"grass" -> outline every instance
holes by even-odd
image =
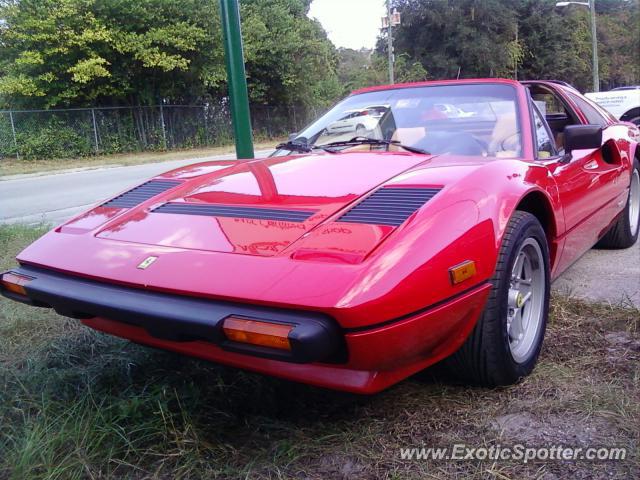
[[[85,168],[98,168],[104,166],[114,165],[125,166],[193,158],[195,159],[217,155],[234,153],[236,148],[232,145],[215,147],[154,152],[143,152],[63,159],[28,160],[11,158],[0,159],[0,175],[4,176],[46,172],[66,169]],[[283,139],[273,139],[256,142],[254,146],[255,150],[271,149]]]
[[[376,396],[365,397],[333,392],[256,375],[138,346],[90,330],[53,313],[2,300],[0,306],[0,479],[75,479],[332,478],[394,479],[443,478],[475,479],[640,478],[638,451],[640,428],[640,312],[632,309],[592,304],[557,296],[553,301],[550,324],[540,362],[533,374],[516,386],[491,390],[456,385],[452,380],[427,373],[415,376]],[[547,462],[411,461],[399,459],[400,447],[449,446],[458,442],[472,446],[507,445],[625,446],[632,458],[616,462]],[[45,230],[12,225],[0,228],[0,269],[12,265],[15,253]]]

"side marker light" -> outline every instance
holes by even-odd
[[[450,280],[453,285],[456,285],[476,275],[476,266],[474,261],[468,260],[448,269],[449,270]]]

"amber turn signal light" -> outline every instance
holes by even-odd
[[[288,336],[290,332],[294,327],[291,325],[278,324],[232,316],[224,319],[223,330],[228,339],[236,342],[290,351],[291,345]]]
[[[1,278],[1,281],[3,288],[10,292],[21,295],[28,296],[24,286],[30,282],[34,278],[10,272],[4,273]]]
[[[460,283],[472,277],[476,274],[476,269],[475,262],[470,260],[461,263],[449,269],[450,279],[452,284],[455,285]]]

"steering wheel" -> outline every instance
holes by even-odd
[[[486,142],[469,133],[460,132],[429,138],[428,134],[425,142],[420,142],[420,145],[414,145],[433,153],[448,153],[460,155],[466,155],[470,156],[487,154],[489,147]]]
[[[503,139],[493,140],[489,144],[487,152],[492,155],[494,155],[500,151],[505,151],[514,150],[518,148],[515,145],[508,145],[508,142],[513,141],[511,142],[517,143],[517,139],[520,133],[521,132],[517,131],[502,138]],[[511,148],[515,146],[516,148]]]
[[[472,134],[473,139],[479,144],[482,149],[481,155],[482,154],[487,154],[489,150],[489,143],[486,141]]]

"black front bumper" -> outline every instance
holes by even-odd
[[[213,343],[227,350],[263,357],[299,363],[322,361],[327,362],[340,362],[345,360],[344,339],[340,329],[333,319],[323,314],[259,306],[162,293],[100,282],[29,266],[21,266],[10,271],[33,278],[25,287],[28,298],[8,291],[0,285],[0,293],[11,299],[35,306],[52,308],[61,315],[78,319],[100,317],[140,327],[156,338],[179,342],[201,340]],[[274,323],[294,326],[289,335],[291,351],[286,351],[234,342],[227,339],[222,328],[224,319],[232,315]]]

